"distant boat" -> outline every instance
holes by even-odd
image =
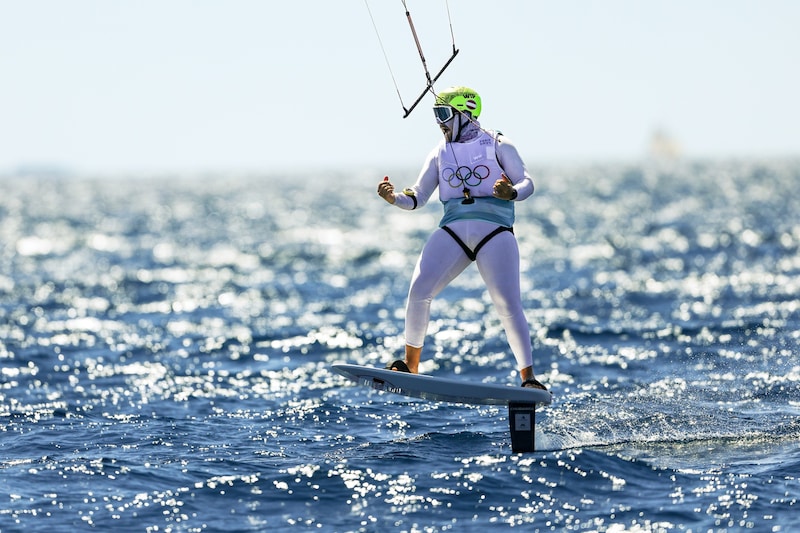
[[[651,158],[662,160],[667,160],[678,159],[681,155],[681,147],[679,143],[663,129],[656,129],[653,133],[650,141],[649,154]]]

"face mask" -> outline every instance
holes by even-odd
[[[465,123],[468,123],[468,119],[460,114],[462,113],[454,113],[454,115],[448,120],[444,122],[440,122],[439,125],[444,135],[447,142],[458,142]]]

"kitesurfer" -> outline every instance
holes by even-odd
[[[430,317],[430,306],[433,299],[474,260],[498,313],[517,363],[523,386],[547,390],[534,376],[529,326],[521,301],[519,248],[512,229],[515,216],[514,204],[530,197],[534,191],[534,183],[514,144],[500,132],[482,129],[478,121],[482,107],[480,95],[470,88],[460,86],[449,88],[437,94],[433,111],[444,138],[429,154],[414,185],[397,194],[387,177],[378,186],[378,194],[387,202],[407,211],[423,207],[437,188],[445,210],[438,229],[431,234],[420,255],[410,283],[405,318],[405,359],[391,362],[386,368],[417,373]]]

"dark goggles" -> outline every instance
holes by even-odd
[[[434,114],[437,122],[441,124],[446,122],[453,118],[455,112],[453,107],[446,105],[437,105],[433,107]]]

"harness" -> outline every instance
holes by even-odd
[[[489,131],[480,129],[480,134],[493,140],[490,153],[494,154],[493,161],[475,152],[475,148],[464,148],[460,154],[456,153],[455,144],[448,142],[443,144],[438,157],[439,161],[440,173],[443,158],[454,166],[453,174],[462,180],[464,198],[459,204],[474,204],[477,192],[479,197],[491,197],[491,190],[485,187],[491,187],[490,181],[482,182],[494,172],[502,175],[503,171],[495,147],[502,133],[497,130],[496,135]],[[500,225],[482,239],[473,250],[449,227],[445,224],[440,227],[451,236],[471,261],[476,261],[478,253],[491,239],[506,231],[514,233],[513,227]],[[440,198],[445,205],[450,200],[458,199],[456,188],[450,181],[446,182],[449,187],[445,188],[440,174]],[[493,213],[503,220],[496,222],[513,224],[513,205],[509,215]],[[476,162],[476,155],[479,166],[473,168],[459,165],[458,160],[464,159]],[[468,181],[476,173],[476,169],[482,169],[483,175],[478,177],[477,185]],[[470,174],[465,177],[460,174],[465,168]],[[485,146],[484,138],[479,141],[481,147]],[[452,195],[442,196],[442,191],[446,191]],[[444,219],[448,218],[448,210],[446,206]],[[412,194],[415,209],[417,205],[416,199]],[[454,218],[458,218],[458,213],[452,213]],[[474,187],[471,191],[467,186]],[[447,155],[447,148],[451,150]],[[453,159],[445,158],[449,155]]]
[[[464,242],[452,229],[445,225],[441,228],[446,231],[459,245],[470,260],[475,261],[478,253],[481,249],[484,246],[494,237],[506,231],[513,233],[513,228],[511,227],[500,226],[484,237],[472,251]]]

